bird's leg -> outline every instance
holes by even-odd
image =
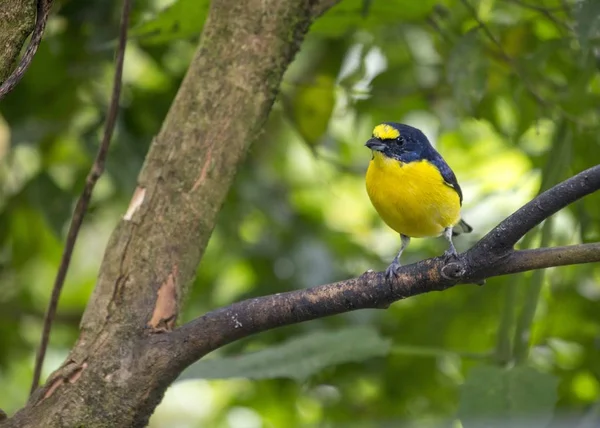
[[[400,234],[401,240],[401,245],[400,249],[397,254],[390,266],[386,270],[386,276],[389,280],[394,277],[401,266],[400,258],[404,250],[410,242],[410,237],[402,234]]]
[[[444,231],[444,235],[445,239],[449,242],[449,246],[448,250],[445,251],[443,255],[446,259],[457,257],[458,255],[457,251],[454,245],[452,240],[452,236],[453,228],[451,227],[447,227]]]

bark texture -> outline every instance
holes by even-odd
[[[486,277],[572,263],[600,261],[600,244],[522,251],[514,251],[514,245],[525,233],[562,208],[600,188],[600,166],[593,167],[539,195],[491,231],[470,250],[452,259],[434,258],[403,267],[394,281],[387,281],[382,273],[368,272],[360,277],[304,290],[247,300],[209,313],[175,329],[179,307],[199,263],[236,170],[267,117],[282,76],[312,20],[337,0],[213,0],[199,47],[159,134],[153,141],[129,207],[109,240],[96,286],[82,320],[80,337],[66,361],[30,399],[26,407],[9,419],[0,422],[0,427],[144,427],[169,384],[190,364],[211,351],[239,338],[272,328],[363,308],[386,308],[391,302],[421,293],[443,290],[460,283],[480,281]]]
[[[3,0],[0,9],[0,85],[10,75],[15,66],[21,50],[27,38],[34,28],[36,16],[36,0]]]
[[[0,425],[4,427],[109,427],[144,426],[169,385],[181,371],[174,370],[165,353],[154,347],[148,337],[170,331],[174,327],[186,287],[192,280],[216,221],[217,216],[239,164],[267,117],[283,75],[312,20],[336,1],[303,0],[290,2],[275,0],[213,0],[198,49],[159,134],[152,143],[129,208],[113,233],[107,246],[96,286],[83,317],[79,339],[66,361],[32,397],[26,407]]]
[[[477,283],[482,285],[486,278],[531,270],[572,264],[600,262],[600,242],[570,246],[516,251],[514,246],[520,238],[538,224],[569,204],[600,189],[600,164],[576,175],[546,191],[522,207],[494,228],[468,251],[452,258],[437,257],[402,267],[393,281],[387,280],[383,272],[367,272],[357,278],[295,291],[250,299],[208,313],[178,328],[170,334],[150,338],[154,343],[154,350],[162,349],[171,361],[173,367],[185,367],[210,352],[236,340],[265,330],[365,308],[384,309],[396,301],[432,291],[442,291],[459,284]]]

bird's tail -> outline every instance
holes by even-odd
[[[462,219],[453,227],[452,235],[455,236],[465,233],[469,233],[472,232],[473,228]]]

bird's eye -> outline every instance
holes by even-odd
[[[396,138],[396,143],[399,145],[403,145],[405,142],[404,138],[401,136],[400,136]]]

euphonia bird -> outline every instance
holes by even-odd
[[[409,125],[391,122],[385,122],[375,127],[371,137],[365,144],[373,153],[366,175],[366,189],[373,206],[386,224],[401,236],[401,248],[386,272],[388,278],[395,276],[400,266],[400,257],[412,238],[429,237],[444,235],[449,243],[449,249],[443,254],[447,258],[458,255],[451,238],[455,235],[472,232],[472,228],[461,218],[462,192],[454,173],[439,153],[434,149],[425,135],[420,130]]]

